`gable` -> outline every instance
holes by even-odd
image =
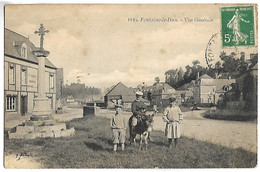
[[[108,96],[117,95],[121,95],[125,96],[127,95],[131,96],[135,96],[135,93],[130,89],[123,84],[123,83],[120,82],[112,88],[106,95],[106,96],[110,95]]]

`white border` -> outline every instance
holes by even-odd
[[[214,0],[216,1],[210,0],[200,0],[196,2],[193,0],[184,0],[176,2],[168,0],[149,0],[149,2],[146,0],[109,0],[105,1],[99,0],[66,0],[68,1],[62,0],[9,0],[5,1],[1,1],[0,4],[0,38],[1,42],[0,47],[1,45],[0,51],[1,57],[3,57],[4,53],[4,9],[5,4],[196,4],[201,3],[205,4],[220,3],[226,4],[239,3],[241,4],[246,3],[260,4],[257,0],[244,1],[242,0]],[[3,98],[4,82],[1,82],[0,87],[0,97],[1,95],[0,102],[1,106],[0,107],[1,113],[2,115],[0,119],[1,124],[0,131],[3,134],[4,132],[4,121]],[[210,169],[212,171],[231,171],[236,170],[236,172],[245,171],[252,171],[259,170],[259,165],[257,165],[257,168],[251,169]],[[163,170],[164,171],[168,171],[172,170],[177,171],[184,171],[188,170],[197,171],[208,171],[209,169],[159,169],[159,171]],[[1,147],[1,151],[0,162],[4,162],[3,156],[4,154],[3,150],[4,146],[4,135],[0,138]],[[1,67],[0,74],[2,81],[4,80],[4,59],[5,58],[1,58],[0,63]],[[3,171],[14,171],[11,169],[5,169],[2,164],[0,168],[2,172]],[[153,170],[157,169],[138,169],[138,170],[147,172]],[[90,171],[95,170],[93,169],[77,169],[77,171],[86,171],[86,170]],[[119,169],[106,169],[107,171],[123,171]],[[50,169],[38,169],[34,171],[49,171]],[[18,169],[22,172],[28,171],[27,169]],[[133,169],[122,169],[125,171],[133,171]],[[256,159],[259,164],[259,152]],[[95,169],[97,171],[103,171],[104,169]],[[69,170],[71,171],[76,169],[63,169],[64,170]],[[258,13],[258,23],[259,25],[259,11]],[[51,169],[52,170],[57,171],[55,170],[61,171],[57,169]],[[258,146],[259,144],[259,136],[258,138]],[[258,103],[260,99],[258,96]],[[258,41],[259,39],[259,33],[258,35]],[[258,86],[258,92],[260,90]],[[259,113],[259,107],[258,110]],[[259,125],[259,120],[258,123]]]

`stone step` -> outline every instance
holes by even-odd
[[[26,133],[33,132],[35,127],[33,126],[17,126],[16,128],[16,132],[21,133]]]
[[[32,139],[41,138],[56,137],[54,138],[62,137],[66,137],[73,136],[75,134],[75,130],[74,127],[72,128],[59,131],[58,130],[56,131],[45,131],[37,132],[27,133],[23,132],[9,133],[9,139]]]
[[[35,131],[37,132],[52,131],[56,132],[57,131],[66,130],[66,124],[64,123],[58,123],[56,124],[55,124],[51,126],[39,126],[35,127]]]
[[[34,115],[30,117],[30,120],[33,121],[38,121],[53,120],[54,119],[52,115]]]
[[[44,123],[44,121],[26,121],[25,124],[27,126],[42,126]]]

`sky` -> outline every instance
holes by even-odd
[[[45,35],[44,42],[44,48],[52,53],[47,57],[56,67],[64,69],[64,77],[65,83],[77,82],[77,76],[80,76],[81,82],[87,85],[105,89],[121,81],[126,85],[130,87],[134,87],[144,82],[148,85],[153,84],[155,77],[159,77],[162,81],[166,80],[164,74],[167,70],[182,67],[184,70],[186,65],[191,65],[193,60],[199,60],[203,66],[206,66],[205,55],[205,49],[212,35],[219,33],[221,28],[220,19],[220,5],[129,5],[62,5],[7,5],[5,8],[5,27],[27,37],[37,46],[39,46],[39,37],[34,33],[42,23],[50,32]],[[244,51],[248,54],[257,52],[257,48],[252,47],[250,48],[238,48],[224,49],[228,52],[239,52]],[[143,18],[149,20],[149,18],[171,18],[171,20],[177,19],[180,22],[153,22],[149,21],[143,22]],[[218,36],[214,50],[214,54],[217,60],[220,51],[222,50],[220,44],[220,36]],[[210,20],[210,22],[186,22],[185,18],[193,19],[197,18]],[[138,22],[130,21],[134,18],[140,21]]]

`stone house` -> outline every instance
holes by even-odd
[[[223,91],[224,86],[231,85],[231,84],[236,82],[235,79],[230,79],[232,78],[226,79],[215,79],[211,77],[206,74],[205,74],[196,79],[195,84],[193,87],[193,91],[194,99],[197,103],[202,104],[217,104],[218,101],[220,96],[224,94],[224,89]]]

